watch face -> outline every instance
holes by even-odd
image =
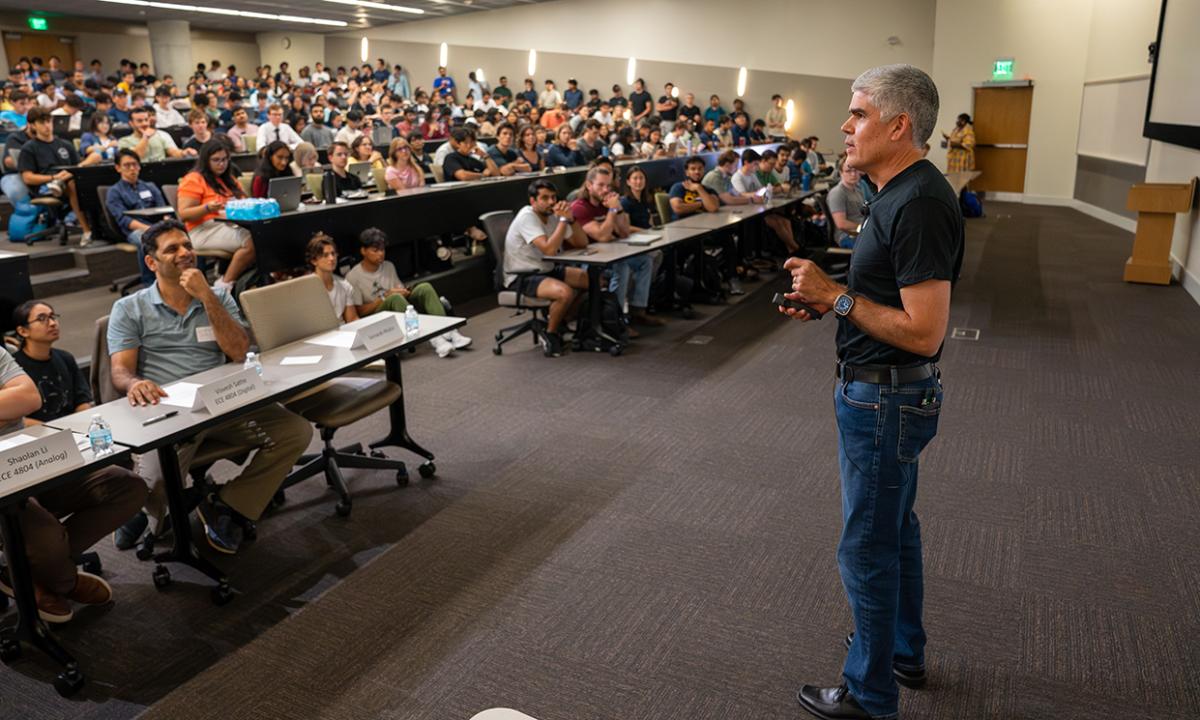
[[[839,296],[835,302],[834,311],[840,315],[845,315],[850,311],[853,305],[853,300],[851,296],[844,294]]]

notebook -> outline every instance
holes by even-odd
[[[625,242],[631,245],[643,246],[651,244],[657,240],[661,239],[662,235],[651,233],[639,232],[631,235],[625,239]]]

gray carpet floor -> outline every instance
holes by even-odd
[[[801,682],[838,680],[849,619],[833,556],[841,520],[832,412],[833,322],[791,324],[768,306],[777,282],[761,283],[741,302],[653,332],[622,358],[580,354],[549,361],[520,341],[501,358],[490,355],[486,339],[509,318],[496,309],[474,317],[467,329],[482,347],[446,361],[423,351],[405,362],[407,404],[415,436],[438,454],[439,479],[397,488],[389,478],[350,472],[357,499],[350,519],[337,519],[319,481],[291,490],[288,504],[261,524],[260,540],[227,566],[241,595],[224,609],[209,604],[206,583],[182,569],[166,593],[152,589],[148,565],[101,547],[118,603],[80,616],[59,635],[83,661],[90,683],[80,697],[66,702],[45,685],[52,668],[34,656],[0,670],[0,709],[20,718],[385,718],[463,720],[490,706],[516,707],[542,720],[802,717],[793,696]],[[918,504],[925,536],[930,683],[924,691],[902,693],[903,718],[1192,718],[1200,707],[1200,384],[1196,384],[1200,310],[1182,289],[1126,285],[1119,278],[1132,237],[1072,210],[989,203],[989,217],[969,222],[967,261],[954,301],[951,325],[981,330],[979,341],[948,341],[943,362],[947,393],[940,435],[923,456]],[[345,430],[347,439],[378,436],[382,417]]]

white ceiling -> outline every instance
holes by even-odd
[[[258,32],[283,30],[317,32],[342,32],[402,22],[410,22],[544,1],[540,0],[373,0],[382,4],[399,5],[424,10],[423,15],[331,2],[324,0],[290,0],[286,4],[270,0],[163,0],[168,2],[283,15],[301,16],[348,22],[346,27],[336,27],[165,9],[90,0],[56,0],[51,11],[42,13],[52,18],[57,15],[143,23],[149,20],[185,19],[198,28],[244,32]],[[0,8],[28,12],[30,5],[22,0],[0,0]]]

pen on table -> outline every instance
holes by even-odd
[[[141,426],[146,426],[168,419],[177,415],[179,411],[173,410],[168,412],[148,419],[143,422]]]

